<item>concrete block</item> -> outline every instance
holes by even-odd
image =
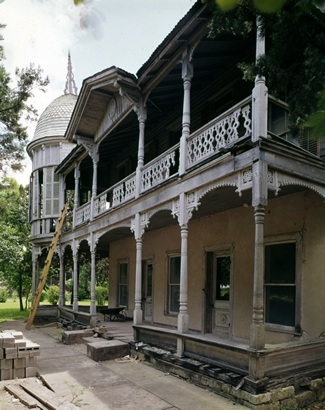
[[[29,357],[33,357],[40,356],[40,350],[35,350],[37,349],[30,351],[29,352]]]
[[[0,360],[4,358],[4,349],[2,348],[0,348]]]
[[[14,347],[15,339],[10,333],[3,333],[1,334],[2,342],[2,347],[5,348],[9,348]]]
[[[26,366],[26,358],[17,358],[13,360],[13,368],[16,369],[25,368]]]
[[[16,369],[13,369],[12,372],[12,377],[13,379],[20,378],[18,379],[22,378],[25,378],[25,368],[20,368]]]
[[[18,352],[16,348],[12,347],[10,348],[5,348],[4,354],[6,359],[14,359],[18,357]]]
[[[26,366],[24,367],[36,367],[36,358],[34,357],[27,357],[25,358],[26,362]]]
[[[63,331],[62,334],[62,340],[64,344],[69,345],[74,344],[83,343],[83,338],[93,336],[93,332],[92,329],[84,329],[86,330],[81,330]]]
[[[87,356],[93,360],[97,362],[101,361],[110,360],[125,356],[129,354],[129,347],[127,343],[116,340],[107,341],[109,340],[102,341],[98,341],[91,343],[87,344]]]
[[[13,360],[11,359],[2,359],[0,362],[0,367],[1,371],[3,370],[12,369],[13,365]]]
[[[18,358],[29,357],[30,351],[26,350],[22,350],[18,349]]]
[[[20,331],[14,331],[12,333],[11,331],[11,335],[17,340],[18,339],[24,339],[24,336],[22,332]]]
[[[6,380],[10,380],[14,377],[12,376],[13,374],[13,369],[1,369],[0,376],[0,380],[2,381]]]
[[[26,346],[26,341],[24,340],[19,339],[17,340],[16,338],[15,343],[15,348],[27,347]]]
[[[38,368],[36,367],[26,367],[25,372],[25,376],[26,378],[31,377],[35,377],[37,376]]]

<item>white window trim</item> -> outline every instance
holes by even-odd
[[[266,245],[281,244],[296,242],[296,272],[295,281],[296,289],[295,312],[295,323],[301,325],[301,311],[302,301],[301,297],[302,293],[301,285],[302,277],[303,247],[301,234],[297,233],[278,235],[273,236],[265,237],[264,242],[264,249]],[[296,333],[297,330],[295,326],[289,326],[269,323],[265,322],[265,329],[269,331],[285,333],[289,333],[291,334]],[[265,304],[266,300],[265,293],[265,276],[263,276],[264,298],[264,322],[265,320]]]

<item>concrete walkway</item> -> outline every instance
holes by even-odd
[[[144,410],[176,409],[189,410],[198,409],[213,410],[245,409],[247,408],[169,374],[165,374],[143,363],[131,358],[123,358],[111,361],[95,362],[86,356],[86,345],[75,345],[69,346],[61,344],[58,340],[59,330],[54,326],[38,328],[34,326],[29,332],[25,328],[25,323],[20,321],[0,323],[0,331],[8,329],[22,331],[25,337],[40,345],[42,354],[36,359],[39,372],[58,395],[64,399],[91,410],[121,409]]]

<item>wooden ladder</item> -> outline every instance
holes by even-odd
[[[46,261],[45,262],[44,267],[33,301],[29,316],[26,325],[26,330],[30,330],[32,326],[37,310],[43,290],[48,274],[52,260],[53,255],[58,242],[59,238],[61,234],[63,224],[66,216],[67,210],[67,205],[66,203],[56,225],[55,233],[50,246]]]

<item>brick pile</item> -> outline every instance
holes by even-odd
[[[37,373],[36,360],[36,356],[40,356],[40,346],[25,338],[22,332],[14,331],[5,331],[0,334],[0,381],[14,379],[18,378],[35,377]]]

